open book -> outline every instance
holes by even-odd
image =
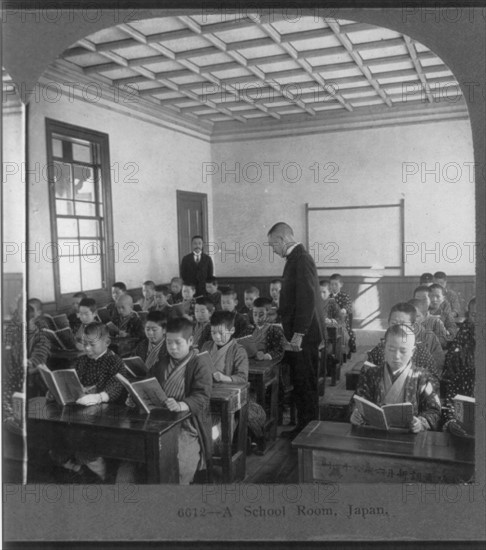
[[[64,350],[76,350],[76,343],[75,338],[70,327],[69,326],[64,328],[56,330],[47,329],[47,328],[42,329],[49,339],[54,348]]]
[[[368,400],[357,395],[353,396],[359,411],[369,425],[383,430],[400,429],[408,431],[413,417],[413,405],[409,403],[390,404],[380,407]]]
[[[50,371],[46,365],[42,364],[38,366],[40,374],[47,387],[58,403],[63,406],[70,403],[74,403],[77,399],[85,394],[85,390],[82,385],[75,369],[66,369],[54,371]]]
[[[474,435],[475,431],[475,398],[474,398],[458,394],[453,398],[455,415],[456,420],[461,423],[462,426],[468,435]]]
[[[155,409],[159,409],[163,407],[168,398],[166,394],[155,377],[139,381],[131,382],[121,374],[117,373],[115,376],[127,390],[135,402],[141,410],[148,414]]]
[[[236,342],[244,348],[247,353],[249,359],[256,357],[258,351],[256,343],[252,335],[249,335],[236,339]]]
[[[133,357],[123,358],[123,360],[125,367],[130,374],[136,378],[140,378],[146,376],[149,370],[140,356],[131,356]]]
[[[66,328],[70,328],[68,317],[66,314],[58,314],[60,315],[53,316],[52,319],[56,327],[56,330],[60,330]]]

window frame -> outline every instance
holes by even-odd
[[[51,235],[53,242],[58,243],[56,199],[54,176],[54,158],[52,140],[55,133],[70,139],[80,139],[98,145],[103,199],[103,217],[104,233],[101,237],[102,287],[98,289],[87,290],[90,296],[99,302],[105,301],[108,292],[115,279],[115,254],[112,207],[111,176],[109,149],[109,138],[108,134],[58,121],[46,117],[47,170]],[[62,294],[59,261],[52,261],[56,306],[58,310],[71,306],[73,292]],[[97,182],[94,189],[98,187]]]

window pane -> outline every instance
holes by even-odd
[[[74,207],[72,201],[70,201],[58,199],[57,201],[56,199],[56,214],[61,215],[73,215],[74,213]]]
[[[65,239],[58,239],[58,250],[60,255],[64,257],[75,256],[80,256],[80,247],[78,239],[67,238]]]
[[[88,256],[86,257],[82,257],[81,261],[82,277],[82,290],[87,291],[102,288],[102,267],[101,256]]]
[[[82,290],[80,274],[80,257],[68,256],[70,257],[59,257],[59,270],[61,285],[61,293],[73,293]]]
[[[78,237],[77,226],[77,220],[74,218],[57,218],[57,229],[58,237]]]
[[[101,204],[103,201],[103,196],[102,183],[101,170],[98,169],[97,171],[97,175],[98,193],[98,200]]]
[[[94,179],[94,173],[92,167],[73,165],[74,179],[75,200],[82,201],[88,201],[95,202]]]
[[[99,237],[98,230],[98,220],[79,220],[79,227],[80,235],[84,237]]]
[[[91,148],[89,145],[83,145],[76,143],[72,143],[72,147],[73,159],[79,161],[88,163],[92,163]]]
[[[103,206],[100,202],[99,207],[99,216],[102,217],[103,217]]]
[[[80,246],[81,254],[90,256],[95,255],[100,255],[102,251],[101,248],[101,241],[94,239],[80,239]],[[88,260],[89,262],[89,257]]]
[[[62,158],[63,154],[62,149],[62,141],[58,139],[54,139],[53,138],[52,143],[53,156],[57,157]]]
[[[57,161],[53,163],[54,167],[53,171],[54,177],[56,198],[71,199],[73,198],[72,184],[71,173],[71,168],[69,164],[58,162]]]
[[[78,202],[75,203],[76,207],[76,215],[81,216],[89,216],[93,217],[96,216],[96,212],[95,205],[94,203]]]

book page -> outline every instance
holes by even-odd
[[[61,396],[64,404],[73,403],[84,394],[84,390],[80,382],[78,375],[74,369],[69,369],[65,370],[60,370],[53,373],[58,385]]]
[[[127,369],[133,376],[138,377],[142,377],[146,375],[148,371],[148,369],[141,357],[137,356],[125,358],[124,357],[123,361]]]
[[[355,394],[354,399],[359,411],[364,418],[367,423],[374,427],[381,429],[387,430],[388,428],[387,422],[383,411],[380,407],[366,399],[356,395]]]
[[[413,418],[413,407],[411,403],[401,403],[399,404],[391,404],[383,406],[383,410],[389,427],[398,428],[404,428],[408,429]]]
[[[144,403],[149,410],[162,407],[168,398],[166,394],[155,377],[149,379],[133,383],[132,387],[137,393],[139,397]]]

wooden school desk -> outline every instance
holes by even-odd
[[[256,402],[262,406],[267,411],[266,400],[266,396],[267,388],[271,387],[270,394],[270,406],[265,425],[264,433],[264,437],[259,443],[259,450],[264,453],[266,449],[266,441],[274,443],[277,437],[278,415],[278,399],[280,362],[272,360],[258,361],[252,358],[249,363],[249,382],[256,395]]]
[[[292,447],[298,448],[299,482],[388,483],[420,482],[431,483],[457,483],[470,481],[474,473],[474,440],[461,440],[448,433],[427,431],[416,434],[384,432],[367,427],[356,427],[351,424],[321,421],[311,421],[292,443]]]
[[[231,482],[244,479],[246,472],[247,419],[248,415],[248,390],[249,384],[214,383],[210,401],[210,412],[221,416],[221,435],[222,447],[220,456],[213,456],[213,465],[222,466],[223,482]],[[239,415],[235,445],[233,450],[233,436],[235,421],[235,415],[239,410]]]
[[[179,473],[177,456],[178,440],[181,422],[190,416],[189,411],[177,413],[166,410],[157,410],[148,415],[143,415],[122,405],[107,404],[84,407],[76,405],[61,406],[56,403],[46,402],[44,397],[30,399],[27,421],[27,441],[29,456],[33,456],[38,449],[51,449],[61,451],[81,451],[104,457],[145,463],[147,471],[147,483],[179,483]]]

